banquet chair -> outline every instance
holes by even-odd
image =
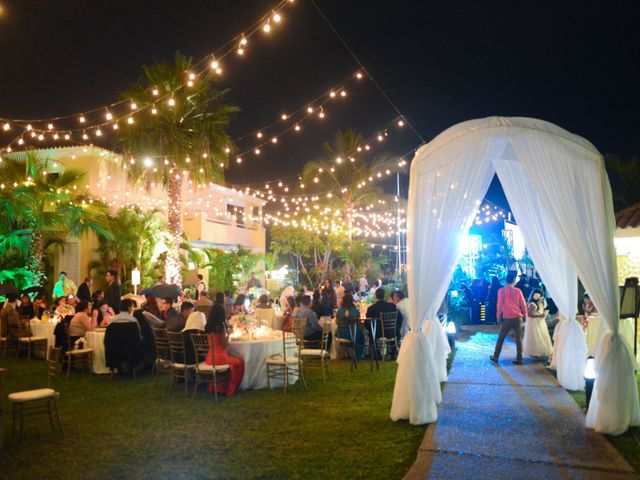
[[[299,351],[302,358],[304,367],[307,368],[310,366],[319,366],[322,371],[323,381],[326,381],[326,377],[330,379],[328,364],[330,357],[328,346],[329,337],[331,333],[331,322],[325,322],[322,326],[322,335],[319,349],[308,349],[304,348]]]
[[[292,320],[291,332],[295,335],[297,343],[300,349],[304,348],[305,344],[304,333],[306,327],[307,321],[307,317],[294,317]]]
[[[398,352],[397,325],[397,319],[398,311],[394,312],[380,312],[380,319],[381,327],[380,336],[377,340],[379,346],[378,349],[382,357],[383,363],[388,352],[388,348],[391,344],[395,350],[396,356]]]
[[[338,324],[335,337],[332,342],[335,342],[334,346],[338,346],[346,349],[350,360],[350,371],[357,370],[358,366],[358,362],[355,344],[359,318],[347,318],[349,319],[339,318],[336,320]],[[346,337],[337,335],[340,333],[344,334],[344,332],[348,332]]]
[[[155,377],[154,386],[157,384],[160,374],[166,373],[171,375],[172,371],[172,365],[169,341],[167,335],[167,330],[164,328],[152,328],[155,347],[156,357],[153,364],[152,372]]]
[[[192,398],[195,398],[198,384],[204,382],[214,386],[214,396],[216,403],[218,399],[217,382],[221,375],[226,376],[230,375],[230,367],[228,364],[218,365],[210,365],[205,362],[210,349],[212,358],[215,358],[214,343],[211,334],[196,334],[194,333],[190,335],[196,360],[195,369],[195,379]]]
[[[47,382],[49,387],[52,381],[58,378],[62,370],[61,353],[62,351],[60,347],[56,347],[50,346],[47,357]]]
[[[181,379],[184,381],[185,391],[185,396],[188,395],[188,382],[190,373],[194,371],[197,365],[193,364],[185,364],[185,349],[184,338],[181,332],[174,332],[168,331],[166,332],[169,345],[169,351],[171,359],[171,370],[172,376],[171,391],[173,394],[176,382]]]
[[[302,379],[306,391],[307,387],[302,368],[302,359],[300,355],[300,348],[297,337],[294,333],[282,331],[282,337],[283,345],[282,352],[272,355],[266,360],[268,387],[271,388],[271,380],[282,380],[284,385],[284,391],[286,394],[288,387],[290,374],[298,375],[298,378]]]
[[[68,335],[68,329],[66,333],[68,350],[64,354],[64,358],[67,368],[66,379],[69,379],[72,366],[81,367],[82,369],[87,368],[90,372],[93,359],[93,348],[84,347],[82,348],[75,348],[74,340]]]
[[[24,417],[48,413],[52,430],[57,431],[62,434],[63,431],[59,415],[58,401],[60,393],[50,388],[42,388],[34,390],[17,392],[9,394],[8,398],[12,405],[12,436],[16,437],[16,428],[19,424],[19,437],[21,440],[23,431]]]
[[[27,351],[27,361],[30,360],[32,351],[38,350],[41,351],[44,358],[47,350],[47,337],[43,336],[33,336],[29,319],[28,318],[24,318],[28,334],[27,336],[19,337],[17,343],[16,358],[18,358],[21,351]]]

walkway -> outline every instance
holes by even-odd
[[[488,357],[493,351],[497,335],[497,327],[481,327],[482,331],[478,331],[465,341],[457,341],[458,348],[444,393],[438,422],[428,430],[415,463],[406,478],[412,479],[428,479],[533,479],[537,480],[574,479],[627,479],[636,478],[631,467],[604,437],[584,427],[584,414],[574,401],[542,364],[525,359],[525,366],[512,365],[511,361],[515,356],[515,343],[508,338],[504,346],[499,366],[492,365]]]

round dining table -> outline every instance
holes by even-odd
[[[273,336],[263,338],[251,339],[230,339],[227,350],[230,355],[242,358],[245,363],[245,369],[243,378],[239,389],[242,390],[268,388],[268,383],[266,365],[266,360],[272,355],[283,353],[283,341],[281,332],[274,332]],[[289,373],[289,385],[293,384],[297,382],[298,378],[297,374]],[[274,380],[271,387],[278,387],[283,385],[282,380]]]
[[[44,324],[41,320],[33,318],[35,319],[30,320],[30,328],[33,336],[38,337],[46,337],[47,341],[47,347],[45,352],[48,352],[50,347],[55,346],[55,339],[54,332],[57,322],[44,322]],[[41,358],[46,358],[47,353],[43,354],[42,350],[35,350],[34,355]]]
[[[93,348],[92,363],[92,371],[96,374],[107,374],[111,371],[106,366],[105,346],[104,344],[106,329],[102,328],[99,328],[95,330],[86,332],[85,337],[88,342],[90,347]]]

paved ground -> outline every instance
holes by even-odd
[[[526,359],[523,366],[512,365],[511,361],[515,356],[515,346],[511,338],[505,342],[499,366],[493,365],[488,358],[493,352],[497,335],[497,327],[484,327],[465,341],[458,341],[456,355],[444,393],[439,418],[435,428],[430,427],[420,448],[417,460],[406,479],[533,479],[537,480],[574,479],[636,479],[632,468],[603,436],[584,427],[584,414],[573,400],[541,363]]]

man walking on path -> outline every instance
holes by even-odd
[[[517,351],[517,356],[513,363],[518,365],[522,365],[522,329],[523,319],[526,318],[527,310],[526,303],[521,290],[515,288],[516,276],[516,272],[512,271],[507,274],[506,281],[507,285],[498,291],[497,312],[497,320],[502,319],[503,322],[496,345],[494,355],[490,356],[491,361],[497,363],[506,336],[512,328],[515,334],[515,339]]]

